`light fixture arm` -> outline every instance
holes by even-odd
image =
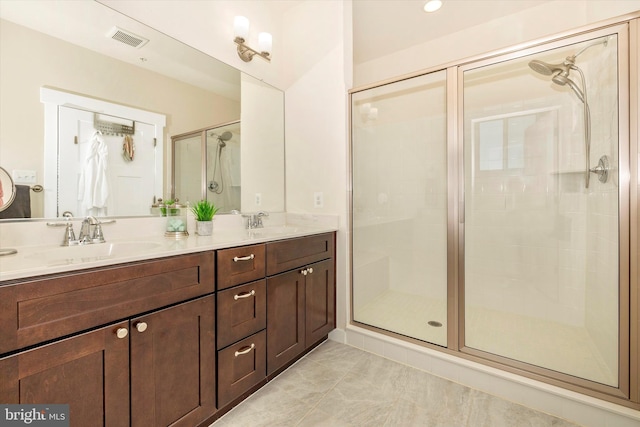
[[[256,55],[262,58],[268,62],[270,62],[270,52],[260,52],[252,48],[245,44],[245,40],[241,37],[235,37],[234,41],[237,45],[237,51],[240,58],[245,62],[250,62]]]

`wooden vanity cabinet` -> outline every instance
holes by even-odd
[[[194,426],[215,411],[214,296],[202,298],[99,329],[23,352],[0,360],[0,403],[57,403],[70,405],[71,425],[76,426],[102,425],[102,419],[105,426]]]
[[[267,244],[267,271],[276,274],[267,278],[267,374],[271,375],[287,365],[316,343],[326,337],[329,332],[335,328],[335,237],[333,233],[312,236],[275,242]]]
[[[202,422],[216,412],[215,298],[213,294],[192,298],[200,293],[211,293],[215,288],[214,252],[209,252],[54,276],[0,287],[0,299],[3,305],[1,334],[5,348],[32,342],[38,337],[56,337],[67,331],[75,332],[66,337],[10,352],[0,357],[0,403],[51,403],[70,404],[71,426],[178,426],[191,427]],[[112,323],[99,323],[108,318]]]

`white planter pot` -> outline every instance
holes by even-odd
[[[212,235],[213,223],[213,221],[196,221],[196,233],[201,236],[208,236]]]

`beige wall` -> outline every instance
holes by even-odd
[[[46,86],[167,115],[167,126],[165,130],[165,159],[169,160],[170,135],[177,134],[215,124],[240,119],[240,103],[180,82],[98,54],[6,21],[2,20],[0,26],[0,119],[0,164],[11,173],[13,169],[35,170],[40,184],[43,174],[44,109],[39,99],[39,87]],[[36,210],[32,216],[39,216]]]

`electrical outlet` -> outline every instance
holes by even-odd
[[[261,206],[261,193],[255,193],[255,205],[257,206]]]
[[[323,206],[323,193],[321,192],[315,192],[314,195],[314,208],[322,208]]]

